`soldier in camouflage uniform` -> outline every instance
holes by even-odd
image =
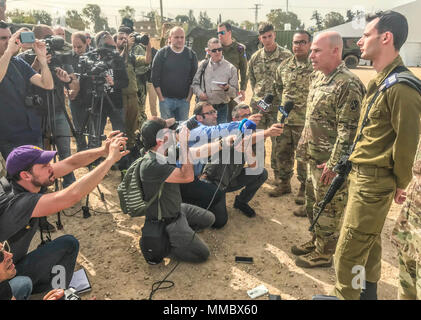
[[[290,180],[293,174],[294,164],[294,154],[304,126],[310,75],[313,71],[311,63],[308,57],[311,43],[311,35],[305,31],[299,31],[293,35],[293,51],[294,55],[282,62],[276,71],[275,80],[273,84],[273,91],[276,96],[282,97],[281,100],[284,105],[288,101],[292,101],[294,106],[285,122],[283,135],[276,137],[275,159],[273,159],[272,168],[274,168],[275,184],[276,188],[268,194],[273,197],[277,197],[291,192],[291,187]],[[304,204],[304,196],[306,176],[306,164],[298,159],[297,164],[297,177],[301,184],[296,203],[302,205]],[[278,114],[279,119],[282,114]]]
[[[223,52],[224,59],[226,60],[235,66],[238,72],[240,88],[241,101],[245,101],[245,92],[247,88],[248,77],[247,76],[247,62],[246,47],[232,38],[232,27],[227,21],[218,25],[217,34],[218,32],[218,38],[222,44]],[[231,119],[233,109],[238,104],[232,99],[228,105],[228,117],[227,121]]]
[[[135,66],[135,71],[138,89],[137,93],[139,102],[138,117],[139,129],[143,123],[146,119],[145,109],[147,92],[147,86],[148,76],[151,66],[146,64],[137,66]],[[131,51],[134,56],[146,56],[146,48],[139,44],[135,44]]]
[[[116,38],[116,43],[118,48],[126,63],[126,68],[129,80],[129,83],[127,87],[122,89],[122,93],[124,112],[124,118],[126,130],[125,131],[128,139],[127,144],[127,149],[132,149],[135,145],[135,132],[146,119],[146,115],[144,109],[144,104],[141,106],[138,98],[138,88],[135,69],[140,68],[147,68],[151,61],[151,46],[149,42],[146,49],[146,56],[138,56],[131,54],[131,50],[134,45],[134,37],[129,36],[130,29],[126,27],[120,27],[119,31]]]
[[[395,227],[392,232],[392,243],[398,248],[399,256],[399,299],[408,300],[421,300],[421,139],[420,139],[413,167],[413,179],[407,189],[407,198],[405,203],[397,220]]]
[[[307,145],[308,160],[307,172],[313,185],[316,204],[312,207],[314,215],[318,210],[318,204],[324,197],[335,174],[333,168],[342,156],[346,154],[354,138],[360,113],[360,107],[365,91],[364,86],[357,76],[348,70],[342,60],[342,39],[337,32],[325,32],[317,36],[312,44],[310,57],[314,69],[319,71],[313,74],[308,95],[304,134]],[[315,227],[313,240],[302,245],[292,247],[292,252],[298,256],[296,260],[297,266],[308,268],[317,267],[327,267],[332,265],[332,260],[339,234],[340,223],[344,210],[347,198],[347,187],[345,182],[330,203],[326,207]]]
[[[280,63],[291,56],[292,56],[291,52],[279,46],[275,41],[276,35],[272,24],[266,23],[262,23],[259,27],[259,40],[263,45],[263,47],[253,54],[248,65],[248,77],[253,91],[253,95],[251,99],[250,104],[253,113],[259,112],[257,104],[260,100],[264,99],[267,94],[273,94],[273,85],[276,70]],[[258,126],[259,129],[266,129],[276,122],[278,112],[277,108],[280,104],[280,100],[281,96],[275,96],[270,110],[264,114]],[[272,150],[271,159],[274,158],[275,145],[276,141],[274,137],[271,137],[272,145]]]

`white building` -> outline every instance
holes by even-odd
[[[406,66],[421,66],[421,0],[417,0],[397,7],[390,10],[396,11],[402,14],[407,18],[409,27],[408,37],[407,40],[401,49],[400,54]],[[342,37],[361,37],[365,26],[365,22],[363,19],[350,22],[324,30],[322,31],[336,31],[340,33]]]

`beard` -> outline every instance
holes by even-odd
[[[39,187],[48,187],[54,184],[55,179],[54,178],[54,174],[52,173],[49,177],[47,181],[41,181],[35,177],[32,177],[31,182],[34,186]]]

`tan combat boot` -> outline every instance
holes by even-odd
[[[300,206],[298,209],[293,211],[293,215],[299,217],[307,217],[306,207],[304,206]]]
[[[299,256],[303,255],[308,254],[314,251],[316,247],[314,242],[315,240],[314,236],[313,239],[309,241],[308,241],[303,244],[296,246],[295,245],[291,247],[291,252],[295,255]]]
[[[271,184],[269,185],[275,186],[275,187],[279,185],[281,181],[279,180],[281,179],[275,178],[274,179],[270,179],[266,180],[266,183]]]
[[[298,194],[297,195],[295,199],[295,203],[298,205],[304,205],[305,203],[305,183],[301,183]]]
[[[285,194],[291,193],[291,186],[290,181],[284,181],[282,179],[278,186],[274,188],[275,189],[269,192],[269,196],[273,197],[277,197],[281,196]]]
[[[337,240],[336,238],[330,239],[324,240],[326,239],[317,238],[315,242],[315,247],[316,247],[314,251],[304,255],[297,257],[295,262],[297,266],[304,268],[330,267],[332,266],[333,262],[333,255],[335,251]]]

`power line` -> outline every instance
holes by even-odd
[[[260,8],[263,5],[259,4],[254,4],[255,7],[253,8],[248,8],[254,10],[255,10],[255,31],[257,31],[258,27],[258,12]]]

